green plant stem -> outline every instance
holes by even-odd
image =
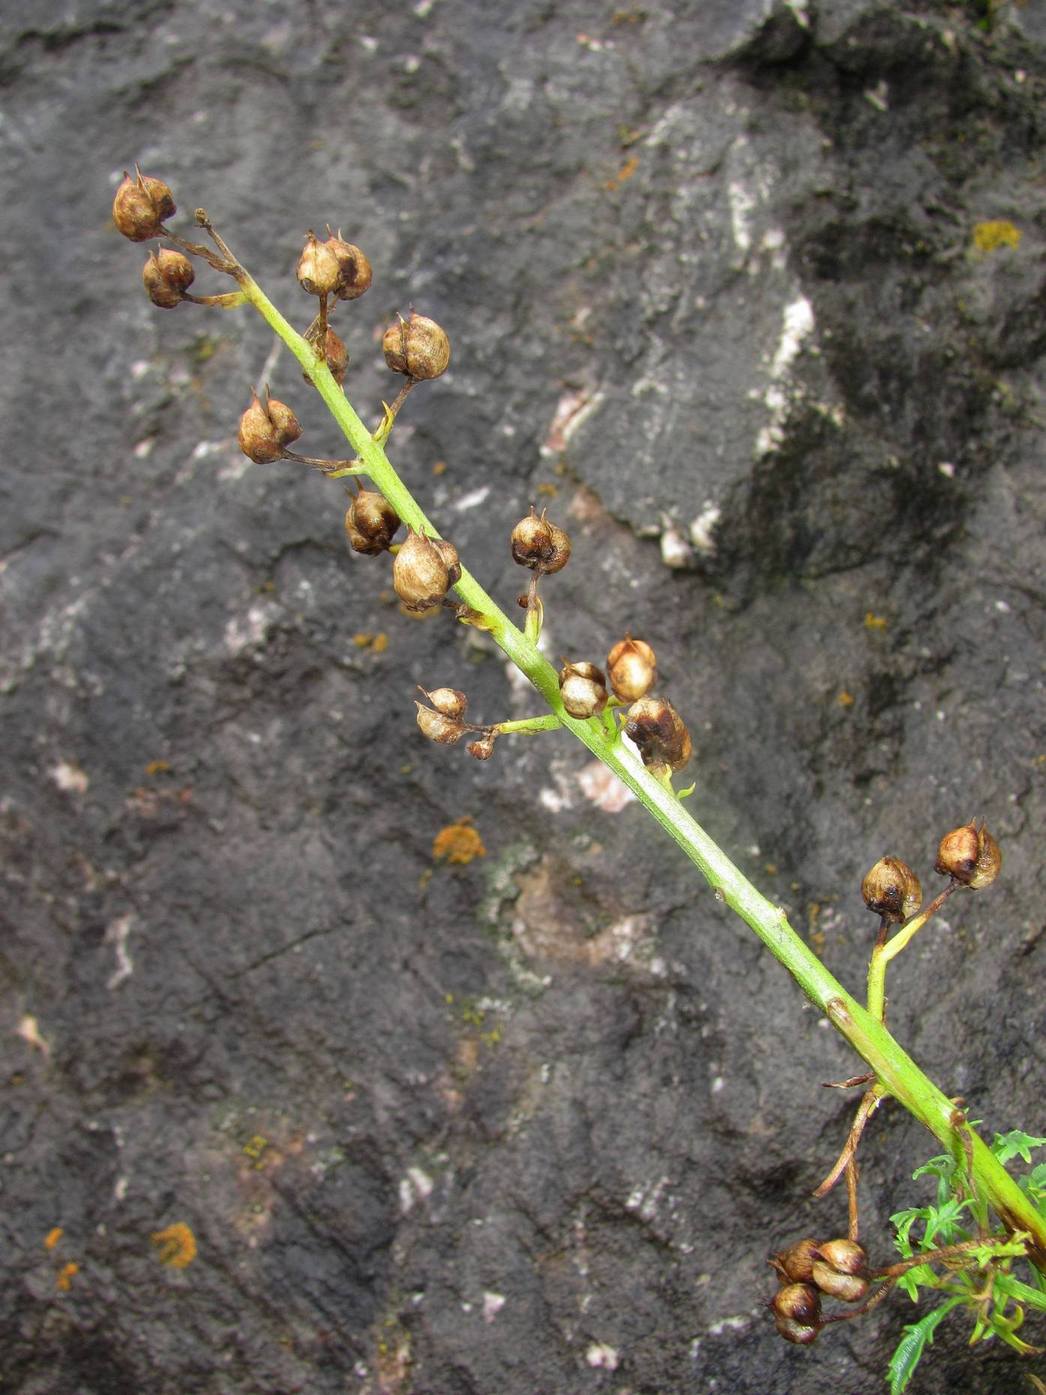
[[[499,734],[524,733],[535,733],[541,731],[560,729],[561,724],[557,716],[550,713],[530,718],[510,720],[495,724],[493,729]]]
[[[960,1158],[963,1144],[952,1118],[956,1107],[907,1055],[882,1024],[840,985],[788,922],[784,910],[764,897],[681,805],[677,795],[660,783],[599,719],[575,720],[562,707],[557,672],[464,567],[455,591],[468,606],[486,617],[493,640],[539,691],[560,724],[570,730],[599,760],[617,775],[705,877],[717,896],[743,919],[871,1069],[882,1087]],[[248,275],[238,268],[236,278],[242,291],[301,364],[375,484],[406,524],[435,538],[439,536],[312,346],[296,332]],[[1010,1231],[1028,1232],[1029,1256],[1046,1273],[1046,1221],[980,1138],[970,1130],[973,1182]]]

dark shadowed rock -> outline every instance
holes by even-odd
[[[336,317],[351,354],[348,395],[373,421],[398,388],[380,360],[380,330],[414,305],[450,331],[452,368],[407,400],[390,452],[432,516],[506,608],[523,586],[506,541],[533,499],[572,533],[571,565],[543,583],[548,653],[599,662],[627,630],[656,646],[662,687],[694,731],[694,812],[857,992],[875,930],[858,894],[863,873],[887,851],[910,861],[928,887],[939,834],[973,815],[988,819],[1007,861],[992,892],[955,899],[891,981],[890,1025],[929,1073],[991,1129],[1041,1132],[1043,509],[1043,32],[1040,8],[918,1],[727,2],[614,10],[577,0],[489,8],[468,0],[342,7],[72,0],[60,6],[7,3],[0,24],[4,278],[0,401],[7,432],[0,513],[4,854],[1,1388],[24,1395],[335,1395],[675,1395],[828,1395],[876,1388],[909,1309],[903,1299],[798,1351],[774,1336],[766,1256],[804,1234],[842,1230],[846,1199],[809,1200],[847,1132],[850,1103],[819,1083],[854,1073],[856,1061],[633,803],[620,800],[566,736],[502,740],[488,763],[423,742],[414,725],[415,684],[464,688],[479,721],[539,710],[478,633],[397,612],[386,559],[349,555],[342,541],[343,490],[297,466],[249,464],[235,446],[237,416],[265,382],[300,415],[306,453],[341,453],[334,427],[253,314],[150,307],[138,281],[145,256],[110,227],[111,195],[134,161],[172,185],[183,232],[200,204],[296,323],[312,316],[292,276],[305,231],[330,223],[371,257],[375,286]],[[910,1173],[937,1145],[887,1107],[863,1144],[862,1235],[876,1263],[889,1260],[889,1213],[932,1196]],[[967,1346],[960,1326],[942,1327],[918,1379],[926,1395],[1016,1390],[1023,1372],[1011,1353]],[[487,851],[465,864],[435,860],[434,839],[467,816]],[[227,289],[204,269],[193,290]]]

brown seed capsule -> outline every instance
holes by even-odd
[[[566,662],[559,675],[561,699],[568,714],[578,719],[585,719],[599,714],[605,707],[608,700],[603,672],[596,666],[587,662],[572,663]]]
[[[308,294],[319,296],[335,295],[341,283],[341,266],[335,251],[326,243],[320,242],[311,230],[307,233],[304,246],[297,263],[296,274],[299,283]]]
[[[663,699],[643,698],[632,704],[628,711],[625,732],[638,748],[644,764],[659,776],[681,769],[692,756],[692,742],[685,724],[672,705]]]
[[[179,252],[163,248],[151,252],[143,269],[143,283],[152,303],[160,308],[174,308],[181,303],[188,288],[195,279],[194,269],[189,259]]]
[[[468,706],[468,698],[464,692],[451,688],[444,687],[428,691],[422,689],[431,705],[437,711],[450,718],[459,719],[464,716]]]
[[[860,1301],[866,1296],[869,1287],[868,1280],[862,1276],[839,1272],[821,1259],[813,1264],[812,1274],[813,1280],[821,1292],[840,1301],[851,1303]]]
[[[454,744],[466,733],[466,727],[459,722],[416,701],[417,715],[417,724],[419,729],[426,738],[439,744]]]
[[[613,692],[622,701],[633,702],[645,696],[656,682],[656,659],[653,649],[642,640],[635,640],[629,635],[613,647],[607,658],[607,672]]]
[[[821,1308],[820,1297],[816,1288],[808,1283],[791,1283],[782,1286],[769,1305],[777,1318],[788,1319],[807,1326],[813,1326],[819,1322]]]
[[[132,180],[126,172],[114,198],[112,214],[115,225],[122,235],[135,242],[144,241],[164,234],[162,223],[177,211],[169,188],[162,180],[142,175],[136,165],[136,178]]]
[[[822,1243],[818,1246],[819,1258],[840,1274],[865,1276],[868,1271],[867,1255],[863,1247],[855,1241],[848,1238],[837,1238]]]
[[[422,612],[438,605],[460,573],[456,550],[443,540],[431,539],[409,529],[407,539],[400,547],[393,564],[393,586],[405,608],[412,612]]]
[[[353,550],[366,555],[376,555],[387,550],[401,523],[396,511],[379,492],[371,490],[361,490],[351,501],[345,516],[344,524],[347,538]]]
[[[388,367],[415,380],[430,380],[441,376],[449,365],[451,353],[449,340],[444,330],[434,321],[412,311],[408,320],[399,319],[398,323],[388,328],[383,336],[383,351]]]
[[[267,394],[264,404],[253,392],[251,404],[241,416],[238,432],[238,442],[243,453],[257,463],[266,463],[281,459],[284,447],[301,436],[301,427],[290,408]]]
[[[490,729],[484,735],[468,744],[466,748],[469,754],[479,760],[486,760],[492,756],[497,733]]]
[[[552,574],[562,569],[570,558],[571,542],[567,533],[549,520],[545,509],[539,518],[532,505],[529,515],[517,523],[511,535],[511,550],[514,561],[540,574]]]
[[[344,240],[339,232],[336,236],[331,234],[328,226],[328,238],[325,244],[338,260],[340,271],[340,280],[336,294],[338,299],[349,300],[357,298],[366,292],[372,284],[373,271],[369,260],[359,247]]]
[[[328,327],[325,338],[324,347],[324,353],[327,366],[335,380],[339,385],[344,383],[349,361],[349,356],[345,343],[335,331]]]
[[[808,1326],[786,1318],[778,1318],[775,1324],[777,1332],[786,1340],[793,1343],[803,1345],[811,1344],[818,1338],[820,1326]]]
[[[771,1258],[771,1262],[777,1270],[789,1280],[796,1283],[809,1283],[812,1278],[812,1267],[814,1260],[820,1256],[818,1242],[812,1238],[806,1238]]]
[[[939,845],[935,870],[973,889],[980,889],[989,885],[996,879],[1002,864],[1002,854],[996,841],[983,823],[979,826],[972,822],[947,833]]]
[[[867,907],[890,922],[900,922],[906,920],[918,910],[922,903],[922,890],[919,880],[913,870],[904,861],[891,856],[884,856],[871,868],[862,881],[861,893]]]

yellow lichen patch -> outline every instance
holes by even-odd
[[[866,612],[863,623],[866,629],[874,631],[885,631],[888,626],[888,621],[885,617],[877,615],[870,610]]]
[[[352,636],[352,643],[360,649],[364,649],[379,655],[387,649],[389,641],[386,632],[360,632]]]
[[[848,708],[852,707],[855,701],[854,695],[847,690],[843,689],[837,694],[836,701],[838,705],[844,708]]]
[[[55,1281],[56,1288],[61,1292],[69,1292],[72,1285],[72,1279],[79,1271],[79,1265],[73,1261],[69,1261],[57,1273]]]
[[[611,192],[617,189],[634,175],[639,165],[639,157],[633,156],[628,158],[614,176],[604,182],[604,188]]]
[[[182,1222],[176,1222],[150,1235],[150,1240],[158,1249],[160,1262],[170,1267],[183,1269],[193,1262],[197,1254],[197,1246],[195,1237],[189,1226]]]
[[[448,467],[447,462],[443,460],[439,460],[432,465],[432,474],[438,477],[443,475],[446,471]]]
[[[983,221],[975,224],[972,231],[973,246],[977,252],[984,254],[1006,247],[1018,249],[1021,239],[1022,233],[1011,221],[1003,219]]]
[[[434,859],[454,864],[467,864],[477,857],[486,856],[486,849],[478,832],[472,825],[472,819],[468,816],[464,816],[454,823],[444,827],[435,837],[432,850]]]
[[[64,1232],[62,1227],[53,1227],[46,1235],[43,1242],[44,1248],[51,1251],[57,1244],[62,1237]]]
[[[160,774],[169,773],[171,769],[170,763],[163,759],[156,759],[147,763],[145,770],[146,775],[151,777]]]

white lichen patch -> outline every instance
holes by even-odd
[[[483,1295],[482,1310],[484,1321],[488,1323],[492,1322],[503,1307],[506,1301],[504,1295],[494,1292],[486,1291]]]
[[[718,505],[712,501],[706,500],[702,510],[692,521],[688,529],[689,539],[694,549],[703,557],[712,558],[716,555],[717,546],[715,531],[721,516],[721,511]]]
[[[578,774],[578,783],[587,799],[605,813],[618,813],[635,797],[621,780],[599,761],[594,761],[584,767]]]
[[[224,633],[224,642],[230,653],[235,655],[247,649],[260,647],[264,641],[269,626],[274,620],[278,612],[272,604],[256,603],[250,606],[245,616],[234,616],[227,622]]]
[[[756,456],[765,455],[779,446],[783,438],[783,430],[791,395],[788,381],[794,363],[805,341],[814,329],[814,317],[812,308],[805,296],[799,295],[785,306],[781,336],[769,364],[769,383],[763,394],[763,401],[770,414],[770,422],[757,433]]]
[[[85,771],[74,762],[66,761],[59,761],[49,772],[50,777],[57,788],[66,793],[85,794],[89,786],[89,778]]]
[[[131,915],[126,914],[117,918],[108,925],[104,938],[105,943],[113,945],[116,961],[116,967],[107,980],[107,989],[113,990],[133,973],[133,963],[127,948],[127,941],[132,927],[133,919]]]
[[[50,1059],[51,1049],[50,1045],[40,1032],[37,1018],[30,1014],[25,1014],[20,1019],[14,1030],[17,1035],[30,1046],[41,1052],[45,1059]]]
[[[419,1201],[424,1201],[431,1195],[434,1185],[433,1181],[423,1169],[415,1165],[408,1168],[406,1174],[400,1181],[398,1187],[398,1195],[401,1214],[406,1216]]]
[[[643,1220],[650,1221],[656,1216],[662,1194],[669,1185],[669,1178],[663,1175],[656,1182],[638,1184],[631,1192],[625,1203],[626,1209],[639,1215]]]
[[[589,393],[586,389],[563,394],[557,403],[541,452],[545,457],[559,455],[566,447],[571,437],[585,420],[601,405],[604,396],[601,392]]]
[[[453,506],[456,512],[462,512],[479,507],[485,502],[491,492],[488,484],[467,493],[456,501]]]
[[[594,1369],[616,1370],[620,1362],[620,1357],[618,1351],[607,1343],[592,1343],[586,1350],[585,1359],[587,1364]]]

